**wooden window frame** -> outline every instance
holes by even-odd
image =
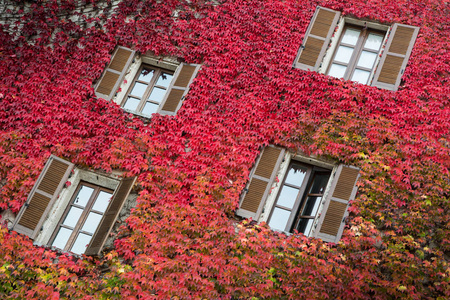
[[[82,186],[92,187],[94,190],[85,207],[83,208],[79,207],[77,208],[84,209],[78,221],[72,230],[71,236],[69,238],[65,246],[62,250],[65,251],[70,252],[74,244],[79,233],[82,233],[90,235],[94,238],[96,231],[96,229],[92,234],[81,230],[90,212],[94,212],[102,215],[102,220],[107,210],[102,213],[98,211],[92,210],[93,205],[99,194],[102,191],[112,194],[111,195],[112,198],[114,194],[114,190],[102,187],[98,185],[92,184],[84,181],[80,181],[78,185],[62,215],[52,235],[49,240],[49,246],[53,246],[52,245],[61,227],[67,228],[69,227],[63,224],[63,223],[72,206],[78,207],[73,203],[76,198]],[[90,247],[86,247],[87,250]]]
[[[157,111],[158,113],[164,101],[165,96],[161,100],[161,102],[157,103],[154,101],[146,101],[155,87],[166,89],[166,94],[170,87],[170,82],[168,87],[165,87],[157,85],[156,84],[159,78],[162,73],[166,73],[175,76],[174,71],[158,67],[148,64],[142,63],[139,68],[134,77],[129,87],[127,92],[122,100],[121,105],[124,109],[133,113],[141,114],[144,116],[151,116],[142,113],[146,103],[149,102],[159,105]],[[136,109],[136,110],[125,109],[125,105],[129,97],[136,99],[140,99],[131,95],[131,93],[134,87],[135,83],[139,83],[146,84],[147,87]],[[148,83],[143,81],[138,80],[141,73],[143,69],[150,69],[155,71],[151,79]]]
[[[277,204],[283,188],[285,186],[291,187],[298,188],[299,191],[295,200],[293,207],[292,207],[289,218],[286,224],[285,230],[282,231],[292,233],[297,226],[301,219],[316,219],[318,211],[315,216],[306,216],[300,215],[306,204],[306,200],[308,196],[313,195],[306,192],[310,189],[313,182],[314,174],[317,172],[328,172],[330,176],[327,182],[327,186],[330,181],[332,170],[314,165],[305,163],[297,160],[291,160],[289,163],[285,173],[283,175],[283,179],[271,209],[271,211],[267,219],[268,225],[274,213],[275,208],[278,207],[283,209],[288,210],[287,208]],[[301,166],[306,168],[306,173],[301,186],[293,186],[292,184],[286,183],[287,176],[293,165]],[[302,233],[310,237],[310,232],[306,233]],[[319,196],[323,197],[324,193]],[[324,192],[327,191],[325,187]]]
[[[328,75],[330,70],[333,63],[347,67],[345,74],[342,78],[345,80],[351,80],[356,68],[366,71],[370,72],[369,78],[365,84],[370,86],[373,78],[375,69],[379,63],[379,57],[383,50],[383,45],[386,38],[387,32],[382,30],[376,29],[361,25],[361,26],[356,25],[352,24],[344,24],[339,39],[333,52],[332,57],[328,64],[326,68],[325,74]],[[377,58],[373,64],[372,68],[357,67],[357,63],[363,51],[366,51],[377,54]],[[364,44],[368,37],[370,33],[374,33],[383,36],[383,40],[378,51],[371,49],[364,48]],[[356,45],[352,45],[343,43],[342,42],[345,32],[349,28],[360,30],[360,33]],[[341,45],[346,47],[350,47],[354,49],[348,63],[344,63],[335,60],[338,50]]]

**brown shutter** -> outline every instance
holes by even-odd
[[[247,189],[245,189],[241,196],[241,203],[239,208],[236,213],[238,215],[247,218],[252,218],[253,220],[257,220],[263,208],[264,204],[277,173],[280,164],[284,156],[285,151],[284,149],[272,146],[267,146],[263,151],[256,164]]]
[[[381,88],[391,90],[397,90],[400,83],[415,41],[419,30],[418,27],[411,26],[395,23],[392,29],[386,44],[386,47],[381,58],[373,80],[372,85]]]
[[[305,70],[317,71],[320,66],[338,21],[339,20],[340,12],[318,6],[305,34],[302,45],[300,47],[293,67]]]
[[[340,165],[337,169],[332,182],[326,196],[325,196],[323,209],[320,215],[317,227],[313,236],[320,238],[325,241],[337,243],[342,235],[345,224],[345,218],[348,214],[347,209],[349,200],[354,198],[357,190],[356,183],[359,176],[359,169],[349,166]]]
[[[175,72],[174,77],[166,93],[164,98],[161,103],[159,111],[160,114],[175,115],[176,111],[180,108],[182,103],[183,97],[187,94],[189,85],[195,77],[201,65],[195,64],[188,64],[182,63]]]
[[[97,97],[101,97],[107,100],[113,99],[112,98],[119,87],[133,59],[135,51],[124,47],[118,47],[115,52],[111,61],[108,67],[106,68],[104,73],[95,89]]]
[[[26,235],[33,239],[38,235],[43,224],[53,204],[57,198],[64,185],[67,180],[74,165],[71,163],[52,155],[51,155],[45,165],[43,170],[38,178],[31,191],[26,202],[19,212],[13,224],[12,230],[13,230]]]
[[[115,221],[123,206],[125,201],[129,194],[134,184],[136,177],[126,178],[122,180],[117,188],[105,213],[90,243],[88,247],[85,252],[86,255],[98,255],[104,244],[108,235],[113,227]]]

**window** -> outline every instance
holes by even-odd
[[[340,78],[391,90],[397,90],[413,47],[419,28],[414,26],[400,24],[396,23],[391,26],[357,20],[345,17],[340,17],[340,12],[318,6],[308,27],[294,63],[294,67],[306,70],[316,71]]]
[[[261,153],[252,171],[248,185],[241,195],[240,206],[236,214],[242,217],[251,218],[257,221],[266,221],[272,229],[284,232],[300,232],[307,236],[320,238],[328,242],[336,242],[340,239],[345,224],[344,220],[347,214],[348,202],[356,196],[356,182],[359,176],[359,171],[356,167],[341,165],[334,165],[303,157],[294,157],[281,148],[273,146],[267,146]]]
[[[385,33],[371,29],[352,26],[346,26],[341,37],[329,68],[327,74],[339,78],[349,79],[364,84],[368,83],[374,69],[378,57],[381,50],[382,43],[384,39]]]
[[[198,64],[192,64],[180,63],[137,54],[133,50],[123,47],[118,47],[115,51],[110,62],[99,81],[95,87],[96,95],[105,99],[114,101],[130,112],[147,117],[154,113],[174,115],[181,106],[184,98],[188,91],[189,86],[195,77],[200,67]]]
[[[306,235],[309,235],[313,223],[330,176],[332,171],[318,167],[301,163],[296,161],[292,161],[289,166],[278,195],[270,217],[268,223],[270,227],[281,231],[292,232],[294,229]]]
[[[51,246],[78,254],[84,253],[104,214],[114,192],[94,185],[81,182],[76,192],[59,223],[52,239]]]
[[[43,170],[32,189],[26,202],[19,212],[12,225],[12,229],[33,239],[35,244],[51,246],[77,254],[95,255],[99,254],[134,184],[135,178],[114,179],[95,173],[75,168],[73,164],[52,155],[48,160]],[[73,184],[65,188],[65,185],[73,171],[74,175],[69,179]]]
[[[145,115],[151,115],[152,113],[156,113],[165,95],[173,77],[173,72],[171,71],[144,65],[142,65],[139,70],[130,88],[130,90],[122,105],[124,108],[132,111],[139,112]]]

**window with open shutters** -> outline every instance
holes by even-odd
[[[48,160],[41,174],[35,184],[26,202],[14,220],[12,230],[27,235],[34,240],[35,244],[50,246],[77,254],[95,255],[99,254],[134,184],[135,178],[114,179],[76,168],[71,163],[52,155]],[[67,180],[72,181],[74,186],[64,187]],[[69,179],[71,173],[77,174]]]
[[[257,221],[266,221],[272,229],[288,233],[300,232],[307,236],[320,238],[328,242],[339,242],[345,224],[348,202],[356,196],[356,184],[359,174],[359,170],[352,166],[323,164],[307,158],[292,157],[284,149],[268,145],[262,152],[253,168],[247,188],[243,191],[239,208],[236,214],[242,217],[251,218]],[[272,197],[273,201],[269,201]]]
[[[294,63],[294,67],[306,70],[315,71],[336,77],[390,90],[397,90],[399,86],[416,38],[419,31],[419,27],[395,23],[391,26],[348,18],[340,16],[340,12],[322,7],[318,7],[308,27]]]
[[[116,102],[126,110],[135,114],[149,117],[154,113],[174,115],[181,106],[191,84],[201,66],[197,64],[175,63],[171,61],[138,55],[133,50],[123,47],[118,47],[115,51],[109,64],[95,88],[97,96],[108,100],[112,100]]]

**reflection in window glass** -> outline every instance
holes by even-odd
[[[166,90],[156,87],[154,87],[149,97],[149,101],[150,100],[157,102],[161,102],[164,97]]]
[[[366,51],[362,51],[360,57],[358,61],[357,66],[365,68],[372,69],[373,66],[377,57],[377,53],[370,52]]]
[[[79,233],[79,234],[70,251],[76,254],[83,254],[86,250],[87,246],[88,246],[92,236],[83,233]]]
[[[136,111],[137,108],[139,104],[140,100],[135,98],[129,97],[128,98],[124,106],[124,108],[129,110]]]
[[[154,103],[148,102],[145,105],[143,111],[142,109],[142,113],[146,115],[150,115],[157,112],[159,105]]]
[[[162,73],[159,77],[157,82],[156,85],[162,86],[166,88],[168,87],[173,77],[173,75],[166,73]]]
[[[144,81],[148,83],[152,79],[154,72],[154,70],[146,68],[143,68],[138,78],[139,81]]]
[[[370,72],[358,69],[355,69],[354,73],[351,79],[353,81],[355,81],[363,84],[367,84],[368,79],[370,75]]]
[[[317,197],[311,196],[307,198],[306,203],[302,212],[302,215],[305,216],[315,216],[317,212],[319,206],[320,200],[321,202],[322,197]]]
[[[109,204],[110,201],[112,196],[112,193],[109,193],[104,191],[100,191],[99,195],[98,195],[96,200],[94,204],[92,209],[100,212],[104,212]]]
[[[62,227],[59,230],[57,235],[52,244],[52,246],[63,250],[72,233],[72,230]]]
[[[379,50],[382,43],[384,37],[383,36],[371,33],[370,33],[365,43],[364,48],[365,48],[377,51]]]
[[[130,94],[137,97],[141,98],[145,92],[146,89],[148,85],[142,83],[136,82]]]
[[[89,233],[94,234],[102,218],[102,216],[103,215],[92,212],[90,212],[82,228],[82,231],[85,231]]]
[[[302,187],[301,186],[305,177],[307,168],[301,166],[293,165],[289,170],[285,182],[289,184],[294,185],[298,187]]]
[[[298,195],[299,191],[297,188],[294,188],[284,185],[281,191],[277,201],[277,205],[283,206],[287,208],[292,209],[294,205],[296,199]]]
[[[309,236],[314,220],[315,219],[301,219],[297,228],[297,231],[304,234],[305,236]]]
[[[343,78],[345,74],[345,72],[347,68],[348,67],[336,64],[332,64],[328,75],[338,78]]]
[[[360,30],[355,29],[351,28],[347,28],[344,34],[341,42],[347,44],[352,45],[356,45],[357,42],[360,34]]]
[[[352,55],[354,49],[349,47],[341,46],[340,46],[337,51],[335,58],[335,60],[343,63],[347,63],[349,62]]]
[[[273,210],[272,216],[269,222],[269,226],[274,229],[281,230],[279,231],[284,231],[286,227],[290,214],[290,211],[275,207],[274,212]]]
[[[75,199],[74,200],[74,204],[76,204],[79,206],[84,207],[88,202],[94,190],[93,188],[86,186],[83,185],[79,191]]]
[[[64,220],[63,224],[68,226],[74,228],[78,222],[81,215],[83,211],[84,210],[73,206],[72,206],[69,211],[65,219]]]

